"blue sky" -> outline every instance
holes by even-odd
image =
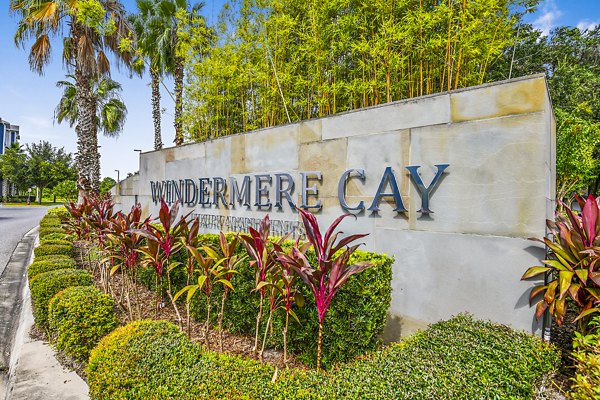
[[[65,74],[57,47],[50,64],[42,77],[30,71],[27,59],[27,51],[15,47],[13,37],[16,25],[16,18],[8,13],[8,0],[0,0],[0,118],[20,126],[22,144],[47,140],[55,146],[64,148],[70,152],[76,152],[76,138],[74,130],[65,124],[59,125],[53,122],[54,109],[59,100],[62,91],[55,86],[56,81],[63,79]],[[118,169],[122,179],[129,172],[138,171],[138,156],[134,149],[151,150],[153,145],[153,129],[151,115],[149,77],[130,78],[126,72],[113,70],[113,78],[121,83],[123,87],[122,97],[128,108],[128,115],[124,130],[118,139],[100,137],[101,171],[103,177],[110,176],[116,179]],[[600,23],[600,0],[544,0],[535,13],[527,19],[544,32],[561,25],[577,26],[584,29]],[[171,146],[174,138],[173,120],[173,102],[163,88],[162,105],[165,109],[163,116],[163,141],[166,146]],[[214,20],[225,0],[206,0],[205,12],[210,22]],[[135,0],[124,0],[123,3],[128,11],[135,12]],[[172,81],[166,81],[167,86],[172,87]]]

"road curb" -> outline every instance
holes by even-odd
[[[17,244],[7,264],[0,277],[0,398],[5,398],[9,392],[9,378],[11,374],[11,362],[13,361],[14,345],[22,312],[24,286],[26,286],[26,270],[31,260],[35,243],[39,230],[39,226],[36,227],[27,232]]]

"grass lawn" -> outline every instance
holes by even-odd
[[[11,202],[7,203],[0,203],[4,206],[16,206],[21,207],[21,206],[25,207],[38,206],[49,206],[62,205],[65,203],[61,202],[43,201],[42,202],[41,204],[40,204],[36,202],[31,202],[28,206],[28,204],[24,202],[12,203]]]

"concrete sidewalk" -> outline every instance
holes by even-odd
[[[0,399],[13,400],[88,400],[88,386],[77,374],[62,367],[56,359],[54,349],[43,341],[31,339],[29,333],[34,323],[33,319],[29,289],[27,281],[26,269],[32,257],[33,248],[37,237],[37,228],[28,233],[18,245],[5,272],[0,280],[0,284],[4,284],[5,276],[10,273],[11,279],[6,281],[7,289],[10,282],[12,292],[9,296],[15,308],[11,311],[12,323],[8,324],[12,338],[8,361],[8,370],[0,371]],[[1,309],[5,305],[3,301],[0,305],[0,317],[5,313],[6,309]],[[7,341],[0,336],[0,342]],[[14,305],[15,298],[18,302]],[[14,291],[18,285],[18,291]]]

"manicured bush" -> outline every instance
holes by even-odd
[[[327,368],[337,362],[346,361],[366,352],[378,348],[385,324],[391,298],[392,259],[384,254],[356,251],[351,258],[352,263],[363,261],[373,262],[374,266],[359,274],[351,277],[342,287],[334,299],[326,317],[323,335],[323,348],[322,365]],[[253,290],[255,286],[255,269],[246,261],[231,279],[236,291],[229,293],[225,309],[224,328],[234,333],[253,334],[255,329],[256,317],[259,306],[259,297]],[[299,357],[301,361],[313,366],[316,360],[318,327],[317,309],[309,289],[301,283],[301,291],[305,300],[304,308],[295,309],[301,324],[291,318],[288,334],[288,349]],[[269,346],[281,349],[283,345],[282,329],[285,323],[285,314],[283,310],[278,310],[273,317],[273,333],[270,337]],[[192,304],[193,316],[200,321],[204,320],[206,313],[205,303],[197,301]],[[211,298],[213,311],[220,309],[222,287],[215,287]],[[201,241],[217,248],[219,235],[205,234],[200,236]],[[185,276],[181,268],[180,275],[172,275],[180,287],[185,285]],[[246,255],[245,249],[239,244],[237,251],[239,257]],[[310,261],[316,264],[315,253],[311,251],[307,254]],[[185,262],[186,254],[183,252],[177,255],[177,261]],[[285,246],[290,247],[294,242],[288,241]],[[217,313],[215,313],[213,323],[216,323]]]
[[[99,340],[117,327],[118,321],[114,309],[115,305],[111,296],[103,293],[94,287],[90,286],[70,287],[58,293],[50,300],[48,308],[48,323],[51,335],[55,341],[57,349],[79,361],[87,362],[91,350],[95,347]]]
[[[104,338],[92,352],[87,370],[91,399],[145,399],[149,398],[210,399],[435,399],[533,398],[536,383],[545,375],[553,372],[560,358],[553,348],[534,337],[496,324],[475,320],[472,316],[461,315],[452,319],[432,325],[428,330],[417,334],[387,348],[338,367],[329,373],[297,370],[280,371],[276,383],[272,383],[274,368],[254,360],[202,351],[199,345],[193,344],[172,324],[162,321],[139,321],[118,329]]]
[[[39,246],[34,249],[34,253],[36,257],[48,255],[62,255],[71,256],[73,252],[73,244],[67,241],[56,243],[46,243]]]
[[[29,280],[30,280],[39,274],[55,270],[64,269],[75,269],[76,265],[75,260],[69,257],[59,256],[55,256],[54,258],[47,256],[43,256],[43,261],[36,258],[34,262],[29,266],[27,271]]]
[[[59,217],[58,216],[46,214],[41,220],[40,223],[40,227],[61,227],[61,221]]]
[[[93,284],[91,275],[85,271],[81,270],[65,269],[60,269],[39,274],[30,281],[30,286],[33,309],[33,314],[37,325],[43,328],[47,328],[48,308],[48,303],[52,297],[62,290],[72,286],[90,286]]]
[[[65,233],[51,233],[51,234],[44,235],[46,236],[40,238],[40,243],[42,244],[53,241],[58,240],[64,240],[68,241],[72,243],[72,237]]]
[[[40,243],[43,245],[54,245],[67,246],[72,248],[74,244],[70,241],[65,239],[48,239],[48,236],[45,236],[43,242]]]
[[[55,216],[59,218],[62,221],[66,220],[70,218],[70,214],[66,208],[65,206],[58,206],[60,207],[55,207],[51,208],[48,210],[46,215],[51,216]]]
[[[47,235],[55,233],[67,234],[63,228],[57,227],[40,227],[40,228],[39,234],[40,240]]]
[[[117,329],[100,341],[96,348],[92,350],[86,372],[91,399],[125,399],[168,398],[179,399],[190,398],[195,381],[204,377],[186,376],[192,367],[190,361],[201,360],[201,350],[193,345],[177,327],[165,321],[136,321]]]
[[[72,256],[68,255],[42,255],[44,256],[39,256],[34,259],[35,262],[39,261],[58,260],[72,260],[73,258]]]

